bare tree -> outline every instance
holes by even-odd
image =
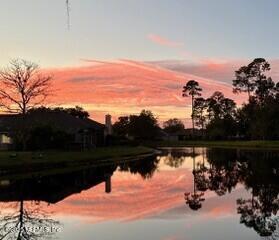
[[[20,113],[24,115],[26,114],[28,110],[32,108],[42,104],[46,98],[50,94],[50,90],[52,77],[41,74],[39,70],[39,66],[37,64],[24,60],[20,59],[16,59],[11,61],[9,66],[5,68],[0,71],[0,106],[4,108],[7,112],[14,113]]]

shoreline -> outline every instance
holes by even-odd
[[[30,177],[43,174],[46,171],[57,172],[80,168],[80,169],[93,167],[96,166],[104,166],[112,164],[116,164],[123,161],[134,161],[150,157],[156,154],[156,150],[151,148],[141,146],[137,147],[122,147],[99,148],[92,151],[80,152],[64,152],[58,151],[40,152],[0,152],[0,180],[4,178],[8,175],[16,176],[30,174]],[[33,157],[40,153],[41,158]],[[11,157],[11,154],[16,154],[16,157]]]
[[[146,146],[159,148],[162,147],[204,147],[225,148],[237,148],[248,149],[275,150],[279,150],[279,141],[200,141],[196,140],[198,141],[171,141],[153,142],[149,142]]]

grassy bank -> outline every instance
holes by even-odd
[[[208,147],[237,148],[241,148],[262,149],[278,149],[279,151],[279,141],[162,141],[160,142],[153,142],[148,143],[148,146],[153,147],[204,147]]]
[[[53,165],[61,165],[65,164],[70,165],[72,164],[77,165],[86,163],[93,163],[99,161],[113,161],[117,159],[133,157],[141,155],[146,155],[151,154],[155,151],[150,148],[141,146],[137,147],[128,147],[123,146],[119,147],[115,147],[99,148],[91,151],[79,152],[61,152],[57,151],[37,152],[10,152],[6,151],[0,152],[0,168],[39,165],[43,166],[44,164]]]

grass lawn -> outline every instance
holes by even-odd
[[[153,142],[148,144],[148,146],[157,147],[193,147],[191,146],[200,147],[212,147],[233,148],[239,148],[260,149],[278,149],[279,151],[279,141],[162,141],[160,142]]]
[[[141,146],[135,147],[130,147],[123,146],[119,147],[98,148],[91,151],[79,152],[61,152],[57,151],[35,152],[14,152],[4,151],[0,152],[0,168],[7,167],[14,167],[36,165],[51,165],[72,164],[76,165],[91,162],[89,163],[100,161],[109,161],[118,160],[122,158],[126,158],[133,157],[140,155],[150,154],[154,153],[154,149],[149,148]]]

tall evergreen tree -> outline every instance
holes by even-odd
[[[194,121],[194,114],[193,116],[194,110],[194,100],[196,96],[201,96],[201,94],[202,88],[200,87],[198,82],[194,80],[191,80],[187,82],[185,86],[183,86],[182,96],[184,97],[188,97],[191,96],[191,100],[192,112],[191,116],[192,122],[192,132],[194,136],[194,130],[195,126]]]

